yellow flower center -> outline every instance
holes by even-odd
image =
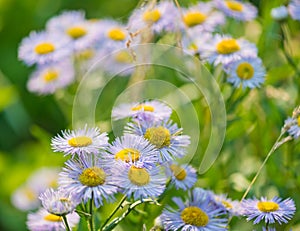
[[[198,47],[195,43],[191,43],[188,47],[188,49],[195,51],[199,50],[198,49]]]
[[[93,56],[94,58],[95,53],[93,49],[87,49],[82,51],[81,51],[76,54],[76,57],[81,60],[88,60],[92,58]]]
[[[140,157],[140,154],[138,150],[130,148],[127,148],[123,149],[117,153],[116,152],[115,159],[120,159],[126,162],[134,161],[138,161]]]
[[[226,6],[230,9],[234,11],[236,11],[241,12],[243,9],[243,5],[241,3],[234,1],[226,1]]]
[[[73,26],[75,27],[68,28],[66,32],[68,35],[74,39],[77,39],[86,35],[87,32],[85,28],[78,26]]]
[[[49,70],[48,70],[43,76],[44,81],[47,82],[51,82],[57,79],[58,77],[58,73],[57,71]]]
[[[144,168],[138,168],[134,166],[131,166],[128,173],[128,177],[131,182],[132,183],[138,186],[142,186],[147,185],[150,181],[150,176],[146,169]]]
[[[185,15],[184,14],[183,20],[185,24],[189,27],[191,27],[201,24],[206,20],[207,16],[204,14],[200,12],[190,12]]]
[[[185,208],[181,213],[181,217],[182,219],[185,223],[190,225],[203,227],[207,225],[209,221],[209,219],[208,215],[199,208],[194,206],[192,206]]]
[[[230,209],[234,208],[233,207],[232,204],[231,204],[228,202],[224,200],[221,201],[225,208]]]
[[[158,148],[160,148],[171,145],[170,144],[170,140],[171,138],[170,131],[166,128],[161,126],[159,127],[152,127],[147,129],[144,135],[144,136],[150,143],[154,145]]]
[[[29,188],[25,188],[24,191],[25,194],[27,199],[30,201],[33,201],[37,199],[37,196],[34,192],[34,191]]]
[[[42,55],[50,53],[54,51],[55,50],[55,46],[52,43],[46,42],[42,43],[41,43],[35,46],[35,51],[37,54]]]
[[[265,212],[273,212],[278,210],[279,209],[279,205],[276,203],[272,201],[261,201],[257,203],[257,206],[260,211]]]
[[[44,220],[54,222],[62,222],[62,220],[61,216],[58,216],[53,214],[49,214],[45,216],[44,219]]]
[[[141,110],[150,112],[154,112],[154,107],[153,107],[149,105],[141,104],[137,106],[131,108],[132,111],[137,111]]]
[[[79,181],[84,185],[91,187],[93,187],[104,184],[106,179],[106,175],[104,171],[101,168],[95,166],[85,169],[79,177]]]
[[[185,179],[187,174],[185,170],[186,169],[184,169],[181,167],[177,165],[173,164],[170,167],[170,168],[173,173],[173,174],[177,180],[181,181]]]
[[[236,70],[236,73],[240,79],[247,80],[252,78],[254,74],[254,70],[253,66],[249,63],[245,62],[243,62],[239,64]]]
[[[300,125],[300,116],[297,117],[297,123],[299,127]]]
[[[91,143],[92,145],[92,139],[90,137],[84,136],[77,136],[79,137],[74,137],[68,140],[68,144],[73,147],[85,147],[90,145]]]
[[[239,50],[240,50],[240,46],[239,45],[235,39],[226,39],[222,40],[222,41],[218,43],[216,48],[218,53],[223,54],[230,54],[235,52]]]
[[[125,51],[121,51],[119,52],[115,55],[115,59],[117,62],[124,63],[132,63],[134,61],[133,57],[129,52]]]
[[[143,19],[144,21],[153,23],[158,21],[161,17],[161,14],[159,10],[158,9],[154,9],[156,10],[146,11],[143,15]]]
[[[124,40],[126,38],[126,34],[125,33],[122,29],[118,28],[113,28],[115,29],[111,29],[108,33],[108,37],[113,40],[120,41]]]

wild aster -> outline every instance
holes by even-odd
[[[55,62],[59,61],[71,55],[72,51],[70,45],[70,41],[68,37],[45,32],[31,32],[28,37],[24,38],[20,44],[18,56],[20,60],[24,61],[28,66],[35,64],[43,65],[48,63]]]
[[[162,121],[161,120],[169,119],[169,118],[172,113],[172,109],[166,105],[166,104],[156,100],[148,100],[141,103],[134,103],[122,104],[118,106],[113,108],[112,113],[112,118],[115,120],[131,117],[140,120],[138,119],[143,119],[145,118],[150,119]]]
[[[76,206],[82,201],[77,200],[75,196],[70,192],[59,190],[54,191],[52,188],[49,188],[38,197],[41,201],[44,208],[50,213],[55,215],[62,216],[71,213],[75,210]]]
[[[117,137],[115,141],[109,146],[107,150],[107,155],[103,154],[103,162],[109,164],[107,165],[112,165],[116,161],[121,161],[127,163],[128,165],[143,166],[155,166],[158,162],[158,157],[159,153],[157,149],[147,140],[144,137],[131,134],[126,134],[120,138]]]
[[[61,191],[62,190],[68,193],[74,193],[73,195],[79,200],[83,200],[85,204],[89,199],[93,198],[96,208],[103,204],[103,199],[110,201],[114,200],[113,196],[117,191],[118,188],[112,177],[111,171],[107,166],[103,166],[102,159],[96,156],[87,155],[83,155],[78,159],[72,159],[66,162],[66,166],[60,174],[59,182]]]
[[[39,207],[40,206],[40,202],[38,199],[38,195],[39,195],[35,188],[30,187],[28,184],[24,184],[16,189],[13,193],[11,197],[11,201],[14,206],[20,210],[25,211],[27,211],[35,209]]]
[[[200,53],[201,57],[207,60],[212,63],[216,66],[219,64],[227,65],[229,63],[241,59],[242,57],[249,56],[253,57],[257,56],[257,47],[253,44],[244,39],[238,38],[240,39],[235,39],[228,35],[224,35],[216,34],[210,43],[200,49]]]
[[[69,60],[65,60],[57,63],[53,63],[41,66],[39,66],[37,70],[33,72],[27,84],[27,87],[29,91],[43,95],[52,94],[58,89],[66,87],[74,81],[75,74],[73,64]]]
[[[291,0],[288,5],[288,10],[291,16],[294,20],[300,20],[300,0]]]
[[[272,18],[279,21],[287,18],[288,16],[288,10],[286,6],[283,5],[272,9],[271,12],[271,14]]]
[[[231,17],[237,20],[244,21],[250,21],[256,18],[257,14],[257,8],[251,4],[249,3],[245,3],[240,1],[232,0],[214,0],[214,3],[217,8],[223,12],[226,16]]]
[[[182,27],[184,28],[188,28],[189,30],[194,29],[210,32],[214,31],[216,27],[225,23],[225,18],[223,14],[219,12],[213,11],[213,7],[211,3],[204,3],[202,2],[190,7],[186,9],[183,9],[182,23],[183,23]]]
[[[241,214],[242,209],[239,201],[233,200],[229,198],[225,195],[223,194],[219,195],[215,194],[212,191],[213,198],[214,196],[215,203],[216,203],[218,207],[223,206],[225,211],[229,214],[230,218],[232,216],[240,216]]]
[[[143,120],[141,121],[137,121],[133,123],[128,123],[127,127],[125,127],[125,132],[134,134],[145,137],[152,144],[158,149],[160,153],[159,158],[159,162],[162,163],[166,161],[171,161],[175,158],[183,157],[186,151],[186,147],[190,144],[190,137],[186,135],[181,135],[182,131],[182,128],[178,128],[176,124],[171,121],[161,121],[159,122],[151,120]]]
[[[206,231],[210,230],[217,231],[227,231],[227,218],[220,218],[224,213],[222,209],[215,208],[212,203],[213,199],[208,191],[199,188],[195,188],[187,201],[183,202],[181,198],[174,197],[173,200],[179,209],[175,209],[170,207],[165,208],[162,213],[161,218],[165,230],[181,230]]]
[[[284,200],[275,196],[272,200],[268,200],[263,197],[259,200],[255,198],[253,199],[247,199],[241,202],[241,207],[243,208],[242,215],[247,216],[247,222],[254,219],[253,223],[256,224],[263,220],[265,223],[272,224],[278,222],[279,224],[286,223],[292,218],[296,210],[294,201],[289,198]]]
[[[125,164],[121,162],[117,162],[115,166],[119,170],[114,173],[114,179],[117,184],[121,189],[122,193],[127,195],[128,198],[132,197],[136,200],[141,199],[151,198],[155,198],[162,194],[165,189],[166,185],[166,178],[164,174],[162,174],[161,170],[158,165],[153,167],[137,166],[132,165],[130,166]]]
[[[64,156],[71,154],[73,158],[76,154],[80,156],[84,154],[98,154],[102,148],[103,149],[108,146],[108,140],[107,133],[100,133],[100,129],[95,127],[96,128],[88,128],[87,125],[82,129],[74,130],[68,130],[62,131],[62,136],[58,135],[51,140],[51,145],[54,152],[64,152]]]
[[[65,225],[61,216],[59,216],[52,214],[48,213],[44,208],[40,208],[37,212],[33,213],[29,213],[27,217],[27,228],[32,231],[50,231],[48,230],[55,231],[62,231],[66,230]],[[66,216],[70,229],[71,228],[75,227],[79,222],[80,218],[78,214],[74,212],[67,215]]]
[[[186,164],[180,165],[174,162],[175,163],[170,163],[170,164],[166,166],[166,175],[169,177],[171,177],[171,184],[175,185],[176,189],[181,189],[186,190],[192,188],[194,184],[195,184],[197,180],[197,176],[196,171],[192,166]]]
[[[242,58],[239,60],[233,61],[229,63],[225,66],[225,71],[228,75],[227,82],[231,83],[236,87],[242,86],[244,88],[248,87],[251,88],[259,87],[265,80],[266,71],[264,67],[261,59],[257,57],[245,57],[247,58]]]
[[[81,51],[90,47],[95,44],[98,37],[98,29],[95,23],[91,22],[92,21],[85,20],[85,16],[84,12],[80,11],[65,11],[59,15],[50,19],[46,24],[46,28],[49,33],[56,34],[60,34],[69,37],[73,48],[77,51]]]
[[[144,30],[148,28],[155,34],[160,34],[163,32],[174,32],[179,30],[179,26],[176,22],[180,21],[180,14],[177,8],[172,1],[163,1],[154,6],[150,6],[135,10],[129,19],[128,26],[130,31],[134,33]]]
[[[297,118],[293,118],[289,117],[289,118],[285,120],[285,125],[284,125],[287,129],[288,133],[295,139],[299,138],[300,134],[300,116],[295,117]]]

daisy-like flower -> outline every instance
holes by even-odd
[[[288,5],[288,10],[291,16],[294,20],[300,20],[300,0],[291,0],[289,4]]]
[[[51,145],[54,152],[64,152],[64,156],[71,154],[73,158],[75,154],[79,155],[88,154],[98,154],[102,148],[103,149],[108,146],[108,140],[107,133],[100,133],[100,129],[95,127],[96,128],[88,128],[87,125],[82,129],[74,130],[68,130],[62,131],[62,135],[57,135],[56,137],[52,138]]]
[[[50,213],[55,215],[62,216],[71,213],[75,210],[76,206],[82,201],[77,200],[77,198],[71,193],[66,191],[58,190],[54,191],[53,188],[49,188],[38,197],[41,201],[44,208]]]
[[[33,213],[29,213],[27,217],[27,221],[26,223],[29,230],[34,231],[50,231],[48,230],[55,231],[62,231],[66,230],[66,228],[62,217],[47,212],[44,208],[40,208],[37,212]],[[80,218],[78,214],[74,212],[67,215],[66,216],[67,221],[70,228],[74,228],[79,222]]]
[[[243,200],[241,203],[241,207],[243,208],[242,215],[247,216],[247,222],[254,219],[253,223],[256,224],[263,220],[265,223],[272,224],[278,222],[279,224],[286,223],[292,218],[296,210],[294,201],[289,198],[284,200],[275,196],[272,200],[268,200],[263,197],[259,200],[255,198]]]
[[[239,201],[233,200],[229,198],[224,194],[219,195],[212,193],[215,201],[216,202],[218,207],[223,206],[225,211],[230,215],[228,216],[240,216],[242,210]]]
[[[251,4],[249,3],[244,3],[240,1],[234,0],[214,0],[214,3],[217,8],[223,12],[226,16],[231,17],[237,20],[244,21],[250,21],[256,18],[257,14],[257,8]]]
[[[248,57],[238,60],[234,61],[225,66],[225,71],[228,75],[227,82],[231,83],[236,87],[242,86],[244,88],[248,87],[251,88],[259,87],[263,82],[264,84],[266,72],[261,59],[257,57]]]
[[[96,156],[87,155],[83,155],[78,159],[72,159],[66,162],[66,166],[60,174],[59,182],[61,191],[62,190],[68,193],[74,193],[73,195],[79,200],[83,200],[85,204],[89,199],[93,198],[96,208],[103,204],[103,199],[110,201],[114,200],[114,195],[118,189],[117,184],[113,180],[110,168],[102,164],[103,160]]]
[[[47,31],[52,34],[60,34],[69,37],[73,48],[77,51],[81,51],[86,49],[90,47],[97,42],[98,34],[98,30],[97,24],[91,21],[85,20],[85,16],[84,12],[80,11],[66,11],[61,14],[57,16],[52,18],[47,22],[46,27]]]
[[[209,44],[200,48],[200,53],[201,57],[207,60],[212,63],[216,66],[219,64],[227,65],[229,63],[233,61],[241,59],[242,57],[249,56],[253,57],[257,56],[257,47],[253,44],[244,39],[238,38],[240,39],[235,39],[228,35],[224,35],[216,34]]]
[[[169,177],[171,177],[171,184],[175,185],[176,189],[180,189],[178,188],[185,190],[192,188],[194,184],[195,184],[197,180],[197,176],[196,171],[192,166],[186,164],[180,165],[174,162],[166,166],[166,175]]]
[[[103,161],[109,165],[113,165],[111,164],[116,161],[121,161],[127,163],[128,165],[143,166],[155,166],[158,162],[158,157],[159,153],[157,149],[147,140],[144,137],[131,134],[126,134],[120,138],[116,138],[116,139],[107,149],[108,153],[103,155]]]
[[[139,120],[140,119],[144,119],[146,118],[150,120],[151,119],[160,121],[163,120],[169,119],[169,118],[172,113],[172,109],[166,105],[166,104],[156,100],[147,100],[147,101],[140,103],[134,103],[122,104],[118,106],[113,108],[112,113],[112,119],[117,120],[129,117],[135,118]]]
[[[171,230],[181,230],[206,231],[210,230],[217,231],[227,231],[227,219],[219,217],[225,213],[221,208],[217,208],[212,204],[213,199],[208,191],[199,188],[195,188],[187,201],[183,202],[181,198],[174,197],[173,200],[176,204],[178,208],[176,209],[169,207],[163,210],[161,217],[164,228],[168,231]]]
[[[47,63],[56,62],[61,60],[71,55],[72,49],[70,46],[70,40],[67,36],[59,35],[51,33],[43,32],[31,32],[29,36],[23,39],[20,46],[18,55],[19,59],[25,62],[29,66],[36,64],[42,65]]]
[[[150,28],[154,34],[159,34],[163,32],[174,32],[179,30],[179,26],[177,23],[180,19],[180,14],[177,8],[172,1],[163,1],[154,6],[149,6],[144,8],[138,9],[134,11],[129,19],[128,26],[130,31],[134,33],[145,29]]]
[[[40,206],[40,202],[38,199],[38,195],[39,195],[35,188],[30,187],[28,184],[24,184],[16,189],[13,193],[11,197],[11,201],[14,206],[20,210],[25,211],[32,210],[37,208]]]
[[[189,8],[185,9],[183,9],[183,14],[182,18],[183,28],[193,29],[197,29],[202,31],[206,31],[210,32],[214,31],[216,27],[225,23],[225,18],[223,14],[219,12],[213,11],[213,7],[211,3],[198,3],[198,4]]]
[[[278,21],[286,19],[288,16],[288,10],[286,6],[283,5],[272,9],[271,11],[271,15],[273,19],[278,20]]]
[[[159,122],[151,120],[140,120],[142,121],[137,121],[133,123],[128,123],[127,127],[125,127],[125,132],[134,134],[145,137],[152,144],[160,151],[159,160],[160,164],[166,161],[171,161],[175,158],[183,157],[186,151],[186,147],[190,144],[190,137],[187,135],[181,135],[182,131],[182,128],[178,128],[176,124],[171,121],[159,121]]]
[[[47,65],[40,66],[35,72],[33,72],[27,84],[27,87],[29,91],[43,95],[52,94],[58,89],[66,87],[74,81],[75,74],[73,64],[69,60],[56,63],[52,63]]]
[[[166,179],[165,175],[161,171],[161,169],[157,166],[147,168],[143,166],[138,167],[133,165],[129,166],[121,162],[117,162],[116,166],[118,170],[114,175],[114,179],[118,186],[121,188],[121,192],[129,197],[133,196],[134,200],[150,198],[155,198],[162,194],[165,189],[166,185]]]
[[[285,127],[286,127],[289,134],[295,139],[299,138],[300,134],[300,116],[298,116],[295,118],[289,117],[289,118],[285,120]]]

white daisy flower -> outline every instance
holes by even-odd
[[[108,146],[108,140],[107,133],[100,133],[100,128],[88,128],[87,125],[82,129],[74,130],[68,130],[62,131],[62,135],[57,135],[56,137],[52,138],[51,145],[54,152],[64,152],[64,156],[71,154],[73,158],[76,154],[80,156],[83,154],[96,154],[100,153],[100,150]]]

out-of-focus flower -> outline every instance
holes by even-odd
[[[228,75],[227,82],[231,83],[236,87],[242,86],[244,88],[248,87],[251,88],[259,87],[265,80],[265,78],[266,72],[261,59],[257,57],[245,57],[247,58],[242,58],[238,60],[228,63],[225,68],[225,71]]]
[[[271,10],[271,14],[272,18],[279,21],[287,18],[288,16],[288,11],[287,7],[282,5],[283,6],[281,6],[274,8]]]
[[[289,4],[288,5],[288,10],[291,16],[294,20],[300,20],[300,0],[291,0]]]
[[[18,56],[20,60],[24,61],[28,66],[35,64],[43,65],[48,63],[60,61],[65,58],[72,54],[72,48],[70,45],[70,39],[66,36],[64,36],[52,33],[44,32],[31,32],[28,37],[24,38],[20,44]]]
[[[300,116],[295,117],[297,118],[293,118],[289,117],[289,118],[285,120],[285,125],[283,125],[287,128],[287,132],[295,139],[299,138],[300,134]]]
[[[256,18],[257,14],[257,9],[256,7],[249,3],[245,3],[240,1],[234,0],[214,0],[214,3],[217,8],[223,12],[226,16],[231,17],[237,20],[244,21],[250,21]]]
[[[212,193],[216,203],[219,205],[217,206],[223,206],[225,211],[229,214],[230,217],[235,216],[240,216],[242,212],[242,207],[241,209],[240,203],[239,201],[233,200],[229,198],[225,195],[223,194],[219,195]]]
[[[38,69],[32,73],[31,77],[28,82],[27,87],[29,91],[42,95],[52,94],[58,89],[66,87],[74,81],[75,74],[73,64],[67,58],[67,60],[55,63],[45,65],[38,67]]]
[[[26,223],[29,230],[34,231],[46,231],[50,230],[55,231],[62,231],[66,230],[66,228],[62,217],[47,212],[44,208],[40,208],[37,212],[33,213],[29,213],[27,217],[27,221]],[[68,222],[69,227],[72,228],[76,226],[79,222],[80,218],[78,214],[74,212],[67,215],[66,214],[66,218]]]
[[[65,156],[71,154],[73,158],[74,155],[93,154],[97,154],[106,147],[108,146],[108,138],[106,133],[100,133],[100,129],[95,127],[96,128],[88,128],[87,124],[83,129],[62,131],[62,136],[58,135],[52,139],[51,143],[52,149],[56,152],[63,152]]]
[[[247,222],[254,219],[253,223],[256,224],[263,220],[265,223],[272,224],[278,222],[279,224],[286,223],[292,218],[296,210],[295,204],[293,200],[289,198],[284,200],[280,198],[276,197],[272,198],[271,200],[267,200],[267,199],[263,197],[259,200],[255,198],[243,200],[241,203],[241,207],[243,208],[242,215],[247,216]]]

